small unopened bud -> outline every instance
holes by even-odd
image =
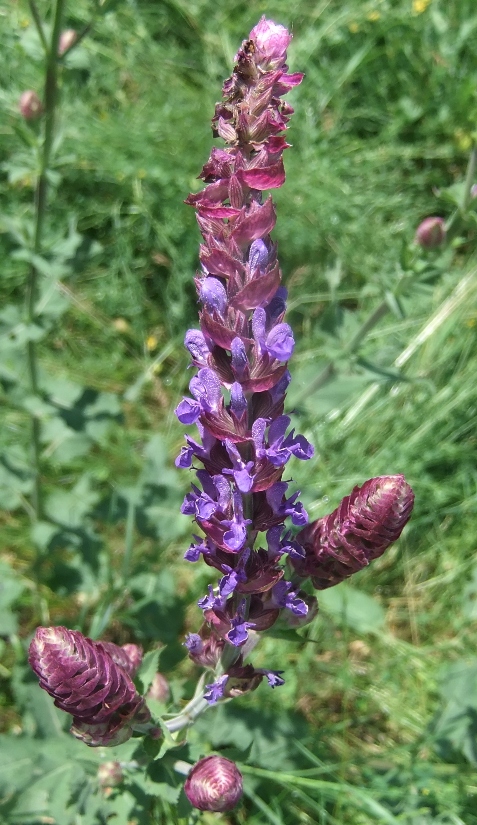
[[[58,47],[58,51],[59,55],[63,55],[76,41],[77,37],[77,32],[73,29],[68,29],[63,31],[60,35]]]
[[[422,247],[426,249],[431,249],[436,248],[442,244],[446,238],[446,232],[445,223],[443,219],[439,217],[428,217],[421,222],[416,231],[415,242]]]
[[[22,93],[19,102],[19,110],[24,119],[29,120],[34,120],[41,116],[43,109],[41,101],[35,91],[31,90],[27,90]]]
[[[402,475],[377,477],[369,480],[361,487],[355,487],[351,494],[343,499],[337,509],[331,514],[308,525],[298,533],[296,539],[305,550],[304,558],[292,557],[291,562],[300,576],[310,576],[314,587],[320,590],[338,584],[383,554],[390,544],[397,540],[410,517],[414,501],[414,493]]]
[[[186,780],[184,788],[186,795],[193,807],[203,811],[220,812],[228,811],[234,808],[242,796],[243,792],[242,776],[235,763],[221,756],[213,755],[201,759],[191,770]]]
[[[119,785],[123,779],[123,772],[120,763],[116,761],[109,761],[100,765],[98,768],[97,776],[100,786],[104,788],[110,788]]]
[[[153,679],[152,683],[146,696],[146,700],[151,699],[164,703],[168,700],[170,693],[169,685],[167,679],[160,673],[156,673]]]
[[[475,184],[473,184],[470,191],[471,198],[474,199],[477,197],[477,183]]]

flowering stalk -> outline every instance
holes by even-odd
[[[202,558],[221,573],[220,583],[199,602],[206,620],[199,634],[190,634],[186,642],[191,659],[216,671],[217,680],[208,686],[205,696],[212,705],[222,696],[253,689],[265,675],[272,687],[284,683],[279,673],[243,666],[244,653],[251,644],[251,633],[272,627],[283,608],[303,617],[309,608],[286,576],[282,559],[303,552],[286,531],[285,519],[300,527],[309,520],[296,492],[287,498],[288,481],[282,481],[285,466],[292,456],[305,460],[313,456],[313,448],[303,436],[289,430],[290,420],[284,413],[284,401],[290,377],[286,366],[295,346],[292,331],[284,320],[287,292],[282,286],[276,246],[270,236],[276,220],[272,197],[264,198],[264,191],[280,187],[285,181],[282,153],[289,146],[283,135],[293,109],[280,98],[301,82],[303,74],[288,74],[285,55],[292,36],[284,27],[262,18],[236,55],[233,75],[223,84],[223,101],[216,106],[212,131],[226,141],[226,149],[214,148],[200,175],[207,185],[204,190],[186,199],[196,210],[203,241],[200,250],[201,269],[195,280],[200,306],[200,330],[188,330],[184,342],[198,371],[189,384],[192,397],[184,398],[175,411],[182,424],[197,424],[199,440],[189,437],[175,464],[188,469],[197,461],[203,464],[181,510],[193,517],[206,536],[196,538],[184,557],[191,562]]]

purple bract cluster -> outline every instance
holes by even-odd
[[[29,648],[29,664],[39,678],[40,684],[55,700],[55,705],[73,716],[72,734],[91,746],[110,746],[119,744],[130,738],[133,732],[149,722],[150,713],[132,680],[142,660],[142,650],[137,646],[132,644],[121,647],[109,642],[95,642],[78,632],[61,627],[38,627]]]

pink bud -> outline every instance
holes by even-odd
[[[242,776],[235,763],[221,756],[213,755],[201,759],[191,770],[186,780],[184,788],[186,795],[193,807],[205,811],[221,812],[228,811],[234,808],[242,796],[243,791]]]
[[[110,761],[102,763],[98,768],[97,776],[100,786],[104,788],[109,788],[117,786],[122,782],[123,776],[123,772],[120,763],[116,761]]]
[[[169,685],[167,679],[160,673],[156,673],[153,680],[146,697],[146,699],[153,699],[161,702],[165,702],[168,700],[170,693]]]
[[[477,197],[477,183],[475,184],[473,184],[470,191],[471,198],[474,199]]]
[[[41,101],[35,91],[31,90],[27,90],[22,93],[19,102],[19,110],[22,116],[27,120],[34,120],[41,116],[43,109]]]
[[[59,55],[63,55],[76,41],[77,37],[77,32],[72,29],[68,29],[63,31],[60,35],[58,47],[58,51]]]
[[[250,33],[250,40],[253,41],[256,52],[255,59],[262,69],[267,70],[281,68],[284,64],[286,60],[286,51],[291,41],[292,36],[285,27],[272,21],[267,19],[263,16],[259,22]]]
[[[433,216],[424,219],[420,224],[417,229],[415,237],[415,242],[422,247],[426,249],[432,249],[441,245],[446,240],[446,232],[445,223],[442,218]]]

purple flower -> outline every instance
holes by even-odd
[[[285,680],[280,675],[285,671],[281,671],[263,670],[258,671],[262,673],[266,676],[269,686],[272,688],[285,684]]]
[[[225,674],[219,678],[216,682],[206,685],[206,692],[204,693],[204,697],[211,705],[215,704],[223,697],[224,693],[225,686],[229,677]]]

